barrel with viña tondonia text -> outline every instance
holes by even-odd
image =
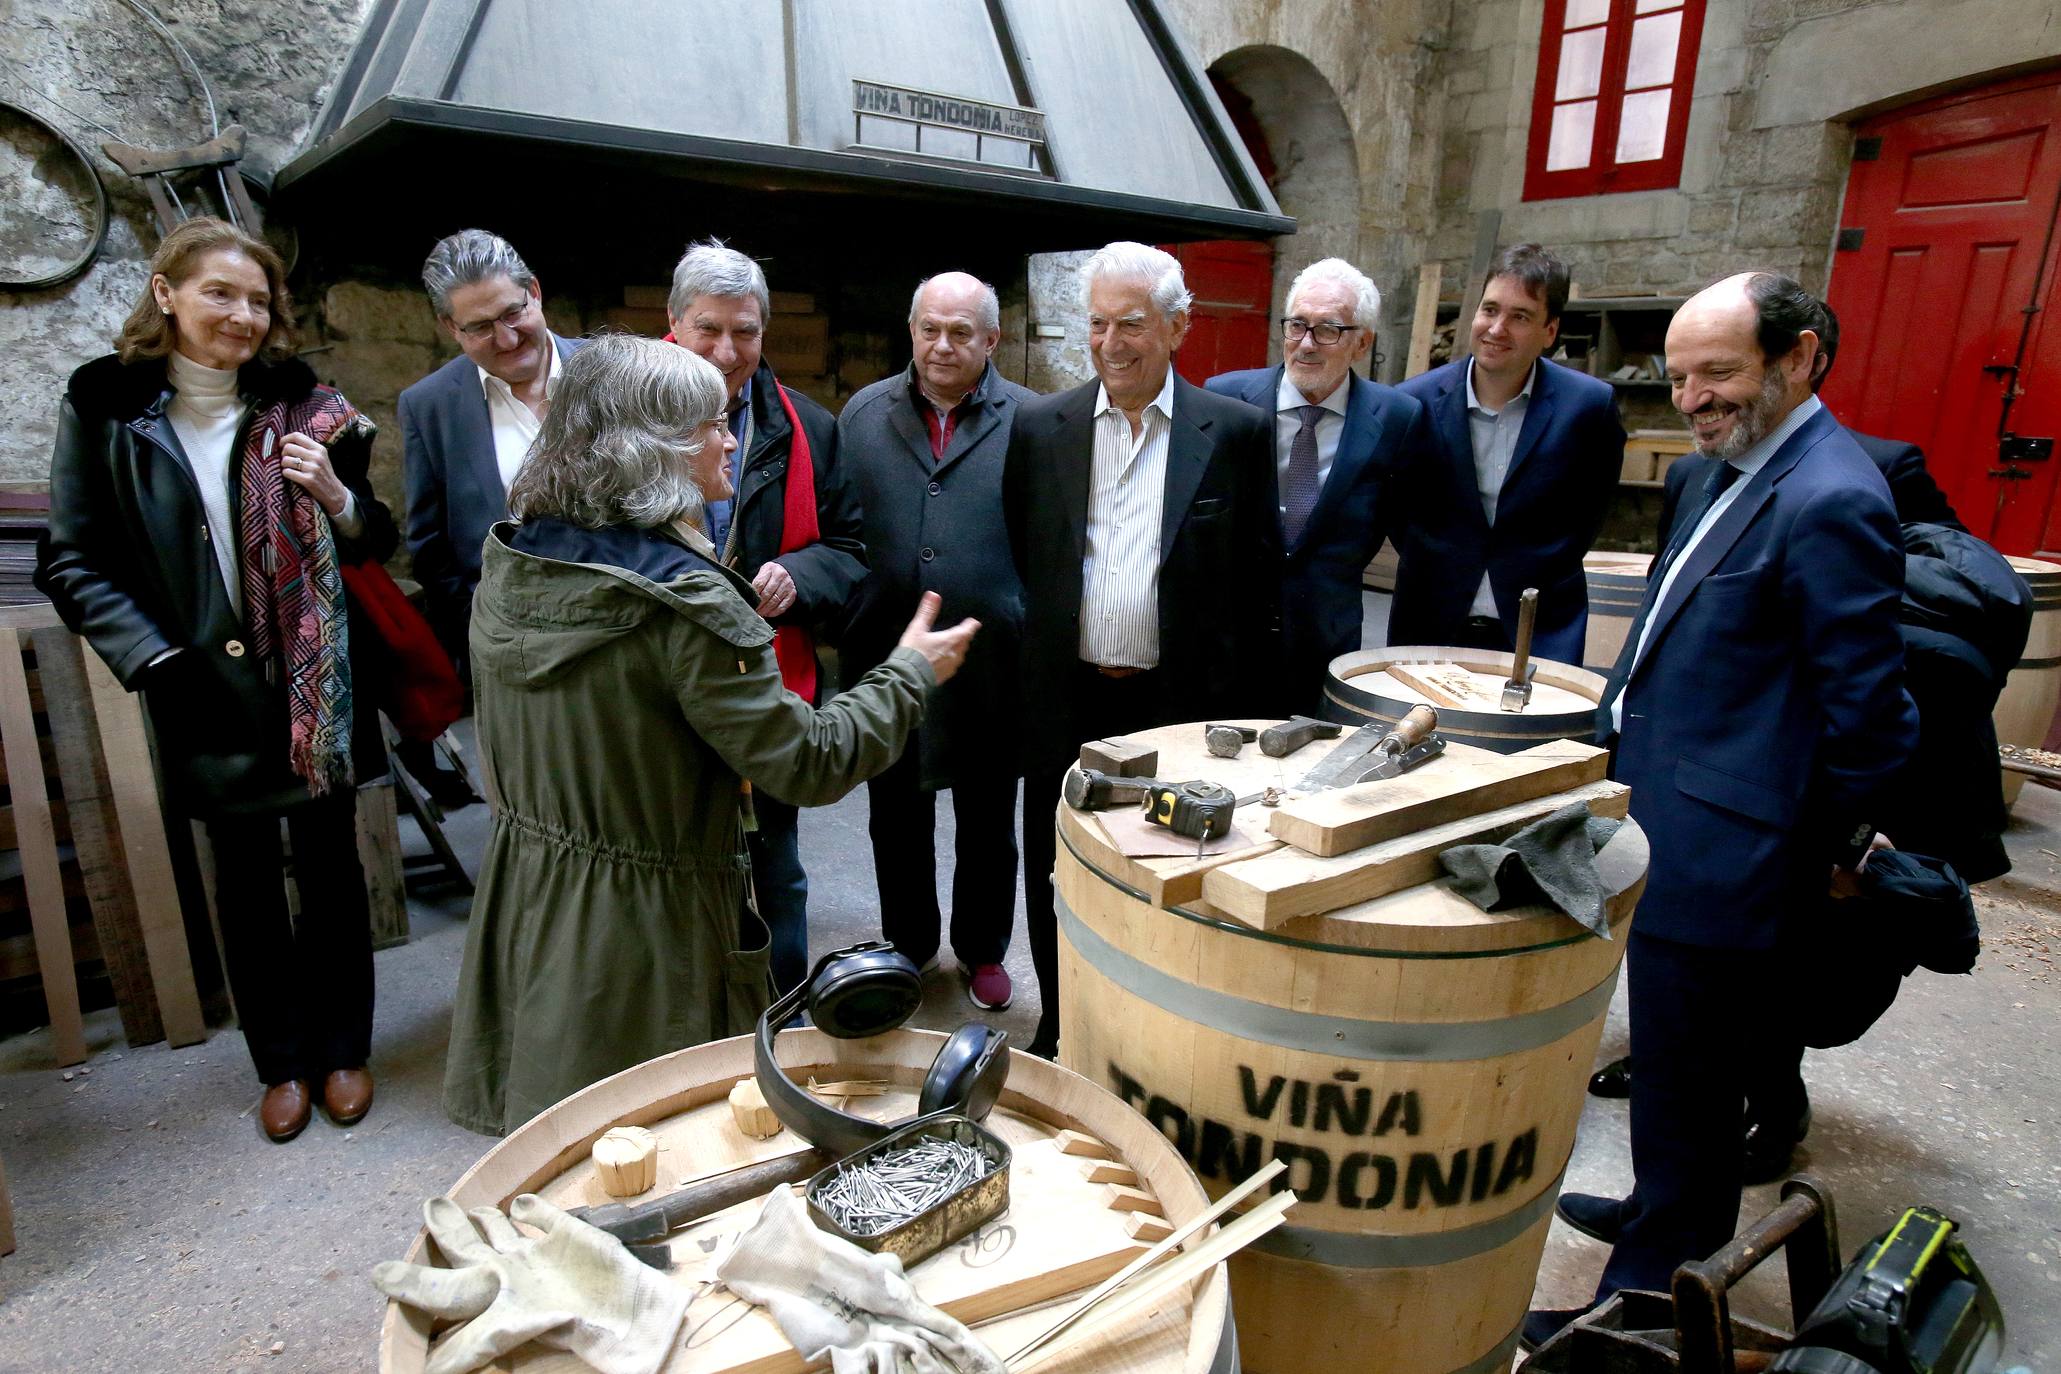
[[[1482,1374],[1507,1368],[1530,1296],[1649,856],[1644,833],[1628,820],[1597,856],[1611,940],[1544,906],[1484,913],[1435,880],[1437,836],[1493,840],[1573,800],[1602,816],[1625,817],[1629,790],[1602,778],[1600,750],[1551,740],[1536,749],[1594,763],[1592,774],[1516,805],[1490,797],[1492,809],[1326,859],[1271,839],[1232,854],[1139,858],[1099,816],[1059,805],[1055,881],[1060,944],[1061,1062],[1113,1090],[1169,1138],[1214,1195],[1276,1157],[1300,1200],[1285,1225],[1231,1261],[1234,1310],[1244,1368],[1266,1374],[1369,1367],[1391,1374]],[[1208,759],[1197,724],[1144,732],[1128,739],[1159,750],[1159,775],[1208,777],[1244,795],[1301,778],[1319,751],[1277,761],[1248,746],[1236,759]],[[1450,744],[1491,773],[1508,759]]]

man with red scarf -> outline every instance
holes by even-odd
[[[780,385],[762,355],[770,292],[758,263],[712,238],[691,245],[675,267],[667,308],[674,340],[715,364],[728,385],[732,431],[738,441],[733,498],[709,505],[710,535],[725,562],[751,581],[760,598],[759,612],[777,628],[775,648],[784,684],[813,705],[821,700],[815,637],[820,628],[836,624],[867,571],[857,498],[837,468],[833,417],[817,403]],[[798,850],[798,808],[759,789],[752,799],[757,828],[747,836],[759,909],[772,931],[772,973],[782,994],[807,978],[807,881]]]

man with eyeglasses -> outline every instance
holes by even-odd
[[[731,431],[737,441],[733,498],[709,505],[709,533],[726,564],[748,579],[759,596],[758,612],[775,627],[774,647],[784,685],[814,705],[822,700],[815,639],[839,629],[868,569],[856,492],[837,461],[835,421],[820,404],[781,385],[763,354],[771,293],[759,263],[717,239],[693,243],[675,266],[667,307],[672,339],[716,365],[727,383]],[[760,790],[752,794],[756,829],[746,835],[759,911],[772,930],[772,974],[783,995],[807,977],[807,878],[799,855],[797,807]]]
[[[1345,260],[1330,257],[1305,268],[1292,282],[1281,327],[1284,360],[1280,366],[1223,373],[1207,381],[1208,390],[1247,402],[1275,416],[1275,454],[1284,563],[1283,600],[1284,677],[1295,711],[1316,712],[1330,660],[1362,647],[1362,571],[1382,543],[1387,491],[1409,455],[1429,449],[1431,442],[1423,404],[1353,372],[1374,350],[1381,295],[1374,283]]]
[[[1584,561],[1615,495],[1626,439],[1609,383],[1543,358],[1555,342],[1570,283],[1567,266],[1538,243],[1507,248],[1491,263],[1471,326],[1472,355],[1405,381],[1399,389],[1426,405],[1435,444],[1409,468],[1392,531],[1401,557],[1388,625],[1389,645],[1449,645],[1497,650],[1513,649],[1519,598],[1528,586],[1539,590],[1533,652],[1543,658],[1579,665],[1588,621]]]
[[[424,587],[433,624],[454,661],[464,668],[473,594],[480,577],[482,548],[490,525],[506,517],[506,491],[542,423],[564,357],[580,345],[552,334],[545,322],[538,279],[507,241],[485,230],[467,229],[437,242],[424,264],[422,280],[439,323],[462,353],[400,394],[398,409],[407,500],[406,533],[415,577]]]

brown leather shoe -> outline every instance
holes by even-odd
[[[373,1078],[367,1069],[358,1068],[333,1071],[326,1076],[323,1086],[323,1103],[330,1117],[339,1126],[352,1126],[366,1115],[372,1103],[374,1092]]]
[[[308,1125],[312,1114],[312,1100],[309,1084],[299,1080],[290,1080],[269,1086],[259,1106],[259,1123],[266,1137],[277,1144],[293,1140]]]

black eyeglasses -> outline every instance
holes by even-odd
[[[1280,320],[1281,332],[1284,341],[1293,343],[1302,341],[1307,334],[1320,346],[1335,345],[1347,333],[1363,327],[1356,325],[1344,325],[1328,322],[1312,322],[1293,316]]]

